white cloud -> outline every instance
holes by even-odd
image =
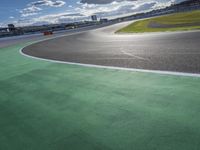
[[[62,13],[58,13],[46,15],[41,15],[34,18],[24,19],[22,19],[17,22],[15,22],[19,25],[43,24],[54,23],[59,23],[77,21],[82,20],[89,19],[91,15],[96,14],[99,18],[102,17],[112,18],[115,17],[129,15],[136,13],[148,11],[155,9],[162,8],[170,5],[176,1],[176,0],[163,1],[161,0],[140,0],[136,1],[132,0],[119,0],[115,1],[111,0],[112,2],[108,4],[107,3],[103,4],[93,4],[83,3],[77,2],[77,6],[73,6],[69,5],[68,8],[73,8]],[[44,6],[47,7],[59,7],[63,6],[66,2],[59,0],[39,0],[41,1],[36,1],[31,3],[27,5],[27,8],[26,8],[21,11],[22,16],[25,17],[38,14],[43,8]]]
[[[4,23],[0,23],[0,28],[2,28],[6,26]]]
[[[65,1],[59,0],[39,0],[41,1],[37,1],[29,3],[26,8],[23,9],[19,11],[21,13],[21,17],[26,17],[36,15],[42,10],[43,10],[42,8],[43,6],[50,7],[63,7],[61,6],[65,5]]]
[[[61,6],[65,5],[66,2],[61,0],[39,0],[41,1],[36,1],[29,4],[29,5],[33,6],[33,5],[38,7],[42,6],[57,7],[63,7]]]
[[[160,0],[119,0],[115,1],[111,0],[114,1],[108,4],[90,4],[86,3],[82,4],[83,3],[78,3],[79,7],[76,8],[76,11],[88,16],[93,14],[97,14],[100,17],[106,17],[111,18],[119,16],[123,16],[137,13],[149,11],[154,9],[163,8],[167,6],[169,6],[177,0],[162,1]]]
[[[76,12],[80,12],[80,13],[85,15],[88,16],[93,15],[91,14],[96,14],[100,17],[108,17],[115,16],[119,15],[126,14],[126,15],[130,13],[137,13],[142,11],[146,11],[150,10],[157,5],[157,2],[152,0],[146,0],[144,1],[113,1],[112,3],[108,4],[100,4],[102,5],[96,4],[89,4],[87,3],[83,4],[79,3],[79,7],[75,8]]]
[[[28,18],[24,18],[14,22],[14,24],[18,25],[19,26],[37,25],[47,24],[51,24],[64,23],[69,22],[80,21],[84,19],[88,19],[88,17],[84,16],[85,15],[79,13],[75,13],[65,12],[66,13],[62,13],[46,15],[42,16],[29,19]]]
[[[36,6],[32,5],[33,6],[30,6],[26,8],[25,8],[22,10],[20,10],[21,16],[21,17],[25,17],[32,16],[38,14],[38,12],[42,10],[42,9]]]
[[[136,0],[81,0],[81,3],[94,4],[109,4],[113,2],[117,2],[130,1],[138,1]]]

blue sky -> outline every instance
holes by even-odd
[[[164,7],[169,5],[172,3],[179,1],[184,1],[182,0],[1,0],[0,11],[0,26],[5,26],[9,23],[13,23],[17,26],[33,25],[37,25],[53,23],[61,23],[77,21],[84,20],[89,20],[92,14],[97,14],[97,16],[101,18],[108,17],[108,18],[137,13],[138,12],[146,11],[150,10]]]

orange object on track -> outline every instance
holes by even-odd
[[[43,36],[51,35],[54,33],[51,31],[46,31],[42,33],[45,35]]]

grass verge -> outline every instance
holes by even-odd
[[[191,30],[200,29],[200,11],[193,11],[191,12],[179,13],[163,16],[149,19],[138,21],[135,22],[117,31],[116,33],[134,33],[153,32],[157,32],[172,31],[176,31]]]

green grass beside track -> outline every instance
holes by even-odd
[[[93,68],[86,68],[78,66],[54,63],[36,60],[24,57],[17,52],[23,45],[16,46],[0,49],[0,146],[0,150],[156,150],[195,150],[200,149],[200,117],[200,90],[200,78],[160,75],[156,74]]]
[[[200,29],[200,11],[191,11],[193,12],[178,13],[164,16],[148,19],[137,21],[117,31],[117,33],[137,33],[150,32],[154,32],[173,31],[178,31],[191,30]],[[165,25],[169,25],[172,27],[163,27],[165,28],[159,27],[153,27],[155,28],[148,26],[152,23],[155,23]],[[187,25],[187,24],[192,24],[188,26]],[[173,26],[174,24],[174,28]]]

